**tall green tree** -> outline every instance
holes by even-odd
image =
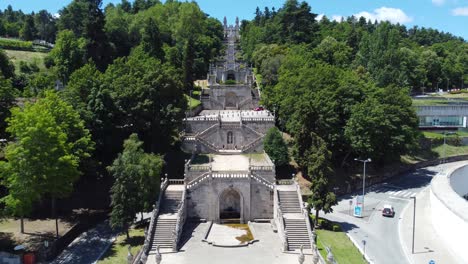
[[[7,125],[6,120],[10,115],[10,108],[14,106],[16,94],[16,90],[12,86],[11,81],[6,79],[0,75],[0,138],[3,139],[9,138],[6,132]]]
[[[331,161],[331,152],[327,149],[326,142],[316,134],[312,132],[311,134],[301,133],[295,141],[294,155],[300,165],[307,169],[307,174],[311,180],[311,195],[309,196],[308,203],[315,209],[315,225],[317,225],[319,217],[319,213],[322,209],[325,213],[333,212],[332,206],[337,205],[336,196],[332,191],[332,187],[329,179],[333,172]]]
[[[80,176],[79,166],[82,159],[89,157],[93,147],[89,133],[80,119],[78,113],[69,105],[60,99],[55,92],[46,92],[45,97],[40,99],[35,104],[27,104],[22,108],[13,108],[11,117],[8,121],[8,131],[16,141],[7,146],[5,157],[7,161],[0,164],[2,181],[9,191],[8,195],[1,200],[12,214],[23,216],[31,211],[33,203],[47,197],[52,199],[52,210],[56,220],[56,233],[58,237],[58,224],[55,205],[56,198],[66,198],[73,190],[73,185]]]
[[[20,35],[21,39],[28,41],[34,40],[36,36],[37,32],[37,29],[36,29],[33,16],[29,15],[27,15],[22,28],[20,32]]]
[[[418,119],[412,106],[411,98],[407,97],[407,90],[399,88],[394,86],[390,86],[379,90],[374,94],[361,103],[354,106],[351,116],[345,128],[345,134],[349,141],[356,155],[362,157],[369,157],[378,164],[381,165],[387,162],[391,162],[400,160],[400,156],[416,146],[418,137]]]
[[[0,49],[0,74],[7,79],[11,78],[15,76],[15,68],[13,64],[10,60],[6,53],[2,50],[4,49]]]
[[[150,154],[144,152],[142,147],[143,143],[138,138],[137,134],[131,134],[129,138],[125,140],[123,152],[115,159],[112,165],[108,167],[108,171],[116,179],[111,189],[111,203],[112,209],[110,218],[112,228],[125,229],[128,239],[129,237],[128,229],[136,217],[136,213],[150,210],[152,205],[156,200],[163,162],[162,157]]]
[[[162,61],[164,58],[164,53],[162,47],[163,43],[160,32],[155,20],[152,17],[148,18],[142,31],[142,38],[141,43],[145,52],[154,57]]]
[[[77,69],[84,65],[86,52],[85,49],[86,44],[86,40],[82,38],[77,38],[73,32],[69,30],[64,30],[58,33],[56,44],[49,55],[53,58],[57,71],[59,77],[63,83],[67,83],[70,75]]]
[[[269,129],[265,137],[263,142],[265,151],[274,162],[276,166],[283,166],[289,164],[289,158],[288,149],[286,144],[278,128],[274,127]]]
[[[158,60],[150,56],[140,48],[136,48],[130,57],[116,59],[113,64],[109,66],[103,77],[103,88],[109,92],[115,107],[112,113],[115,129],[121,131],[125,134],[139,133],[146,144],[147,148],[153,152],[159,152],[168,148],[174,142],[174,138],[181,124],[187,104],[183,92],[183,85],[179,74],[174,68],[167,64],[163,64]]]

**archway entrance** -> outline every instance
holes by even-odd
[[[219,197],[219,206],[220,222],[223,223],[227,222],[234,223],[238,223],[242,222],[242,198],[238,191],[232,188],[228,188],[222,192],[222,193]]]
[[[227,80],[229,80],[236,81],[235,72],[233,71],[228,71],[227,74]]]

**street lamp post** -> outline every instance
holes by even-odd
[[[369,158],[365,160],[362,160],[355,158],[355,161],[359,161],[363,163],[363,182],[362,199],[362,211],[364,211],[364,203],[365,189],[365,185],[366,169],[366,164],[367,162],[371,162],[371,159]]]
[[[415,236],[415,224],[416,208],[416,198],[417,197],[413,196],[409,198],[413,199],[414,203],[413,214],[413,222],[412,239],[412,254],[414,254],[414,250]]]

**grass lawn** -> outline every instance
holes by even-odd
[[[201,104],[201,101],[198,100],[190,97],[191,96],[185,95],[187,100],[188,106],[190,109],[191,110],[192,110],[197,107]]]
[[[44,70],[45,66],[43,60],[47,55],[47,53],[37,52],[28,51],[10,50],[4,50],[7,55],[11,60],[13,63],[15,67],[16,72],[19,73],[19,67],[20,61],[24,61],[28,63],[29,64],[34,62],[38,65],[39,69]]]
[[[422,131],[423,135],[427,138],[443,138],[444,136],[444,131]],[[468,137],[468,132],[464,131],[447,131],[446,137],[454,137],[458,135],[458,136],[463,137]]]
[[[468,154],[468,146],[454,146],[446,144],[445,147],[444,146],[445,145],[436,146],[438,147],[433,148],[433,151],[437,153],[439,157],[447,157],[460,155],[464,155]],[[444,153],[444,149],[445,148],[445,156]]]
[[[125,233],[118,236],[112,245],[104,255],[97,263],[104,264],[127,264],[128,246],[131,246],[131,253],[135,256],[142,247],[144,243],[144,228],[140,228],[136,229],[130,229],[130,239],[127,239]]]
[[[326,259],[327,252],[325,247],[330,247],[337,263],[344,264],[355,264],[366,263],[361,254],[344,232],[336,232],[325,230],[317,230],[317,242],[319,251],[322,256]]]

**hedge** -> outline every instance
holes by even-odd
[[[17,50],[27,50],[29,51],[33,50],[33,43],[30,41],[24,41],[18,40],[6,39],[0,38],[0,48],[6,49]]]

